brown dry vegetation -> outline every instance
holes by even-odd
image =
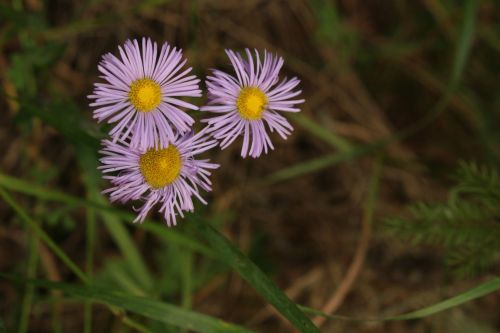
[[[414,246],[385,231],[380,222],[385,217],[406,214],[405,205],[418,200],[444,200],[450,181],[448,176],[460,159],[487,160],[488,153],[498,153],[498,146],[482,141],[484,114],[497,107],[498,77],[498,10],[494,0],[481,2],[472,52],[461,82],[462,89],[453,94],[442,114],[406,139],[392,143],[385,149],[349,158],[315,171],[280,180],[273,178],[281,169],[340,152],[343,147],[327,142],[304,124],[304,118],[291,118],[296,131],[286,142],[274,136],[275,151],[258,159],[240,159],[238,143],[223,151],[213,150],[209,157],[223,166],[213,176],[214,189],[204,214],[224,216],[220,229],[246,253],[296,302],[317,309],[358,317],[378,317],[407,312],[436,302],[486,280],[489,275],[457,280],[444,268],[440,247]],[[97,78],[97,63],[104,52],[116,52],[116,46],[129,38],[149,36],[158,42],[167,41],[183,48],[197,75],[204,77],[212,67],[229,68],[223,49],[266,48],[285,57],[284,75],[301,77],[304,98],[303,115],[352,146],[372,143],[409,128],[430,113],[446,90],[462,18],[462,6],[439,1],[375,1],[345,0],[333,2],[338,11],[337,21],[325,15],[324,2],[300,0],[266,1],[154,1],[143,3],[136,1],[47,1],[31,0],[23,2],[25,12],[45,17],[48,27],[38,32],[26,32],[38,46],[53,42],[64,47],[58,58],[39,73],[36,97],[42,104],[53,99],[72,100],[84,131],[98,133],[85,99]],[[22,30],[18,37],[4,35],[0,60],[2,87],[0,133],[0,167],[3,174],[31,180],[76,196],[86,197],[85,182],[77,157],[79,150],[59,131],[41,119],[19,120],[23,102],[5,96],[23,96],[7,73],[13,64],[12,55],[22,50]],[[192,309],[264,332],[293,332],[293,328],[235,273],[221,270],[192,292]],[[493,332],[500,329],[498,295],[486,297],[446,312],[417,321],[356,323],[340,320],[320,322],[323,332]],[[28,247],[28,234],[12,210],[0,201],[0,271],[24,274]],[[83,324],[82,303],[68,302],[59,307],[43,299],[42,291],[33,306],[29,332],[53,332],[54,305],[64,332],[80,332]],[[80,267],[85,267],[85,209],[76,209],[69,213],[74,224],[67,229],[46,223],[46,230]],[[9,328],[15,325],[24,288],[0,280],[0,314]],[[156,258],[169,246],[131,225],[128,230],[152,271],[158,271]],[[39,278],[76,282],[73,276],[41,242],[37,244],[40,257]],[[109,261],[121,255],[104,227],[98,222],[94,271],[96,275]],[[95,332],[120,332],[126,328],[104,305],[93,306],[93,328]],[[371,229],[366,214],[367,190],[376,160],[383,155],[383,162]],[[17,193],[15,197],[33,217],[45,222],[54,206]],[[167,301],[180,304],[179,289]],[[194,273],[204,260],[194,256]],[[0,25],[0,31],[7,32],[9,27]]]

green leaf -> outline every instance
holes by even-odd
[[[360,318],[337,315],[329,315],[317,310],[302,306],[300,307],[304,312],[316,315],[327,317],[331,319],[363,322],[370,321],[396,321],[418,319],[433,315],[448,309],[459,306],[473,300],[494,292],[500,289],[500,277],[496,277],[453,297],[424,308],[404,314],[377,318]]]
[[[340,163],[348,161],[360,156],[375,152],[380,146],[378,142],[374,144],[360,145],[352,149],[338,153],[325,155],[311,160],[299,163],[275,172],[268,176],[264,181],[265,184],[270,184],[282,181],[300,176],[304,174],[315,172]]]
[[[210,242],[217,253],[210,252],[212,257],[217,254],[217,258],[223,260],[231,266],[272,304],[281,309],[287,309],[284,314],[290,315],[289,311],[296,312],[293,308],[297,306],[289,300],[256,265],[249,260],[221,234],[210,226],[196,220],[192,221]],[[500,289],[500,277],[497,277],[470,290],[428,307],[402,315],[377,318],[360,318],[325,314],[317,310],[302,306],[298,306],[303,311],[310,314],[323,316],[334,319],[354,321],[372,321],[405,320],[421,318],[455,307],[498,290]],[[0,174],[0,185],[24,193],[34,195],[42,199],[51,200],[72,204],[89,205],[101,210],[114,211],[108,206],[104,206],[76,198],[57,191],[45,190],[22,180]],[[163,230],[166,234],[170,233],[171,229],[162,228],[158,226],[147,230]],[[294,322],[303,318],[302,314],[294,318]],[[142,226],[156,226],[155,224],[149,223]],[[193,240],[186,238],[189,245]],[[317,329],[313,326],[312,331],[317,333]],[[168,238],[177,241],[176,236]],[[120,211],[116,213],[127,214]],[[186,236],[179,235],[181,239]],[[180,240],[179,243],[186,245]],[[4,192],[0,188],[0,193]]]
[[[125,221],[132,221],[135,217],[133,214],[110,206],[104,203],[100,203],[83,199],[79,197],[72,196],[56,190],[52,190],[44,186],[41,186],[34,183],[13,177],[8,176],[0,173],[0,187],[1,187],[36,197],[42,200],[58,202],[77,207],[86,207],[95,208],[101,211],[112,213]],[[196,240],[171,228],[166,228],[162,225],[151,223],[147,220],[142,224],[136,225],[170,242],[184,246],[211,258],[216,258],[216,254],[212,250],[201,244]]]
[[[217,254],[211,249],[188,235],[175,231],[169,228],[165,228],[164,224],[152,223],[147,223],[147,221],[139,226],[142,228],[152,233],[169,243],[177,244],[194,251],[204,255],[206,257],[214,259],[217,259]]]
[[[450,83],[450,88],[453,89],[457,86],[463,73],[470,50],[472,45],[472,41],[474,36],[479,2],[478,0],[468,0],[464,10],[464,19],[460,34],[452,68]]]
[[[130,271],[130,265],[124,257],[107,259],[103,264],[96,276],[92,280],[96,285],[103,286],[107,286],[117,291],[122,291],[135,296],[148,296],[143,288],[138,283]]]
[[[294,121],[307,130],[312,134],[320,138],[329,144],[337,149],[342,152],[350,151],[352,147],[348,140],[336,135],[335,133],[318,124],[306,115],[302,114],[294,114],[290,116]]]
[[[19,321],[18,326],[17,333],[24,333],[28,331],[29,326],[30,316],[32,309],[34,290],[33,286],[26,286],[25,291],[22,302],[21,308],[21,312]],[[35,278],[37,269],[37,264],[39,259],[38,248],[38,239],[33,233],[29,233],[28,257],[27,268],[26,274],[27,278]]]
[[[390,317],[389,316],[388,320],[404,320],[422,318],[457,306],[468,302],[472,300],[483,296],[491,293],[500,289],[500,277],[497,277],[456,296],[428,307],[415,311],[406,314]]]
[[[186,310],[173,305],[143,297],[131,296],[117,292],[111,291],[106,288],[92,287],[41,280],[27,280],[17,276],[15,277],[0,273],[0,276],[7,279],[50,289],[57,289],[62,291],[67,295],[81,299],[105,304],[123,309],[145,317],[186,329],[204,333],[222,333],[226,332],[245,333],[249,333],[253,331],[197,312]]]
[[[67,255],[50,237],[28,214],[3,188],[0,188],[0,196],[16,213],[26,224],[29,228],[31,228],[35,235],[40,238],[69,269],[84,283],[88,283],[88,277],[82,271]]]
[[[241,277],[247,281],[262,297],[271,304],[282,314],[301,332],[319,332],[318,328],[314,325],[308,317],[299,309],[297,305],[293,302],[274,284],[270,278],[266,275],[232,243],[209,224],[201,222],[196,217],[189,221],[196,226],[200,235],[206,238],[216,252],[223,261],[239,273]]]
[[[110,235],[120,250],[123,256],[129,264],[130,272],[140,287],[147,291],[151,291],[153,284],[153,278],[135,243],[132,239],[124,223],[122,223],[120,216],[100,209],[98,213],[102,219]],[[78,155],[78,159],[83,175],[83,181],[87,189],[87,196],[93,201],[99,204],[106,205],[106,200],[100,192],[99,187],[101,180],[101,175],[98,169],[98,158],[96,150],[85,149],[81,149]]]
[[[35,98],[20,100],[21,106],[21,110],[20,115],[28,116],[27,121],[32,117],[37,117],[46,124],[52,127],[65,137],[68,141],[73,144],[79,153],[96,152],[99,148],[99,140],[103,135],[97,131],[96,125],[85,120],[82,116],[82,112],[78,106],[71,100],[60,100],[56,99],[43,103]]]

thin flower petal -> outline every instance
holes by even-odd
[[[208,91],[208,103],[199,109],[215,115],[201,121],[209,124],[212,136],[219,141],[221,149],[226,148],[240,136],[244,137],[241,152],[242,157],[250,156],[256,158],[274,148],[267,131],[276,132],[282,139],[286,139],[294,129],[287,120],[278,113],[283,112],[301,112],[297,105],[306,101],[295,97],[301,94],[301,90],[295,90],[301,81],[295,77],[279,81],[279,73],[284,63],[283,59],[264,50],[262,58],[256,49],[254,54],[247,48],[244,56],[231,50],[225,50],[234,70],[235,76],[229,74],[213,68],[211,75],[207,77],[206,84]],[[240,94],[245,89],[252,92],[257,90],[261,101],[256,115],[249,116],[239,109],[245,110],[245,106],[241,106],[238,101]]]
[[[216,146],[217,142],[210,138],[207,128],[195,134],[190,132],[184,135],[177,135],[171,143],[178,151],[181,161],[179,173],[171,183],[159,188],[151,187],[142,173],[140,166],[141,157],[149,150],[131,146],[129,142],[114,142],[108,139],[102,142],[103,147],[100,152],[101,156],[99,168],[103,174],[103,178],[109,180],[111,187],[102,192],[107,194],[112,202],[117,201],[123,203],[140,200],[144,203],[136,210],[138,214],[134,222],[143,222],[152,208],[159,204],[159,212],[163,215],[165,222],[169,227],[177,224],[177,216],[183,217],[185,212],[192,212],[194,209],[193,196],[206,205],[206,202],[199,193],[199,187],[207,192],[211,191],[210,171],[220,166],[205,160],[196,160],[195,156]]]
[[[96,83],[93,93],[87,97],[92,101],[89,105],[94,109],[93,116],[99,122],[105,121],[114,125],[109,134],[115,142],[131,137],[130,144],[134,147],[144,149],[157,146],[166,147],[170,141],[174,140],[176,135],[185,133],[191,130],[194,119],[179,107],[196,110],[197,106],[179,99],[183,97],[197,97],[201,96],[198,79],[193,75],[189,75],[191,68],[183,68],[187,60],[183,59],[182,51],[172,47],[167,43],[163,44],[159,52],[157,43],[148,38],[142,38],[140,45],[138,40],[127,40],[123,46],[119,46],[119,58],[109,53],[104,55],[98,67],[106,83]],[[149,80],[159,88],[158,103],[152,101],[151,108],[142,109],[129,98],[133,83],[141,80]]]

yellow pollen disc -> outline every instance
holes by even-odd
[[[158,189],[170,184],[179,176],[181,170],[182,164],[181,156],[177,148],[170,144],[167,148],[158,150],[154,149],[149,150],[140,156],[139,167],[142,174],[147,183],[152,187]]]
[[[130,102],[141,112],[147,112],[151,111],[157,107],[160,103],[161,99],[161,92],[160,85],[154,81],[148,78],[143,78],[135,81],[131,84],[129,94],[128,94]]]
[[[267,97],[263,91],[256,87],[246,87],[241,89],[236,102],[238,111],[241,117],[248,120],[257,120],[261,119],[266,105],[268,101]]]

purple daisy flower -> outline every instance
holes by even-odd
[[[186,76],[193,68],[182,69],[187,60],[182,58],[182,50],[171,47],[168,43],[164,43],[158,54],[158,45],[149,39],[142,38],[142,49],[137,40],[129,40],[124,43],[123,48],[119,46],[120,59],[110,53],[104,55],[98,67],[106,83],[96,83],[93,94],[87,97],[96,101],[89,105],[95,108],[93,116],[100,122],[106,119],[108,123],[116,123],[109,133],[115,143],[130,137],[130,146],[145,149],[151,147],[166,147],[173,140],[177,133],[187,133],[195,121],[178,107],[183,107],[194,110],[198,109],[195,105],[182,101],[178,97],[198,97],[202,95],[198,85],[199,81],[195,75]]]
[[[207,77],[208,97],[208,104],[199,110],[221,114],[204,120],[211,126],[212,135],[219,140],[222,150],[230,145],[238,136],[243,135],[243,143],[241,151],[241,156],[259,157],[263,152],[267,153],[269,148],[274,149],[266,129],[265,123],[271,132],[276,131],[284,140],[293,130],[293,126],[278,112],[300,112],[294,105],[303,103],[305,99],[292,99],[300,94],[302,90],[293,90],[301,81],[295,77],[289,80],[285,77],[280,83],[278,75],[283,63],[283,59],[264,50],[263,62],[255,49],[255,60],[250,50],[246,48],[247,61],[241,55],[230,50],[225,50],[236,73],[236,77],[215,69],[212,76]]]
[[[192,132],[174,139],[167,148],[155,148],[143,149],[139,147],[135,148],[123,142],[102,141],[104,148],[99,152],[105,156],[100,159],[102,164],[99,168],[104,174],[104,178],[109,180],[113,186],[102,193],[109,193],[111,202],[118,201],[122,203],[140,199],[146,202],[136,211],[140,212],[134,222],[143,222],[147,214],[155,204],[160,203],[159,213],[162,213],[168,226],[176,225],[176,214],[184,217],[183,212],[188,211],[192,212],[194,208],[192,197],[197,197],[203,204],[207,202],[199,195],[199,187],[205,191],[211,191],[210,170],[218,168],[218,164],[209,163],[209,160],[195,160],[194,156],[216,146],[217,142],[209,137],[205,130],[196,134]]]

